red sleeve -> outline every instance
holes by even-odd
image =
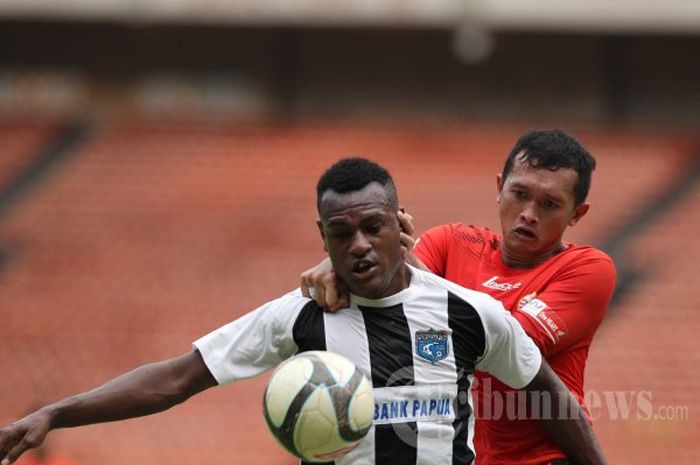
[[[430,229],[421,235],[418,239],[413,250],[414,253],[421,262],[436,275],[444,277],[448,253],[453,234],[452,225],[442,225]]]
[[[550,357],[571,348],[589,345],[594,334],[604,317],[614,289],[616,273],[611,259],[599,251],[595,251],[595,255],[589,258],[579,257],[571,262],[569,268],[555,271],[549,284],[539,293],[513,313],[527,333],[539,347],[545,357]]]

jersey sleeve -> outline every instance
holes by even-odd
[[[452,225],[442,225],[430,229],[421,235],[418,239],[414,247],[413,251],[415,255],[430,271],[439,276],[444,276],[445,274],[448,253],[453,233],[453,229]]]
[[[576,260],[574,266],[557,274],[542,292],[520,303],[513,313],[527,333],[536,343],[546,358],[562,352],[578,343],[590,340],[601,323],[607,310],[614,289],[616,275],[614,266],[611,259],[601,252],[597,251],[596,255],[587,259]]]
[[[216,380],[220,385],[255,376],[275,366],[298,351],[293,336],[293,326],[301,310],[311,300],[303,297],[298,289],[282,297],[267,303],[253,311],[217,329],[195,341],[193,345],[201,354],[206,365]]]
[[[484,328],[486,344],[484,353],[476,365],[478,369],[489,373],[510,387],[516,389],[521,389],[530,383],[539,370],[542,363],[542,355],[533,341],[524,331],[521,326],[499,302],[486,295],[478,307]]]

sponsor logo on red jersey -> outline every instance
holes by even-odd
[[[498,283],[497,280],[500,276],[494,276],[481,284],[484,285],[483,286],[490,289],[504,291],[508,291],[518,289],[522,284],[521,282],[513,283]]]
[[[537,298],[536,291],[523,297],[518,303],[518,309],[534,318],[546,332],[553,344],[557,344],[562,337],[566,336],[567,329],[562,319],[558,316],[556,312],[543,301]]]

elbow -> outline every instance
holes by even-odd
[[[218,384],[207,368],[197,350],[186,355],[167,361],[170,374],[170,382],[167,391],[168,401],[173,406],[184,402],[196,394]]]
[[[561,390],[568,391],[566,387],[554,372],[546,361],[547,360],[542,359],[542,363],[536,375],[525,388],[525,390],[532,391],[557,391]]]

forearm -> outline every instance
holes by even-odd
[[[119,420],[151,414],[167,409],[185,400],[193,395],[217,384],[198,351],[193,351],[185,355],[161,362],[143,366],[123,375],[93,390],[70,397],[45,407],[5,427],[0,430],[0,465],[9,465],[22,455],[26,450],[41,445],[47,435],[52,429]]]
[[[573,463],[579,465],[603,465],[607,464],[602,448],[592,430],[592,426],[580,404],[563,383],[551,369],[544,360],[540,371],[527,388],[530,393],[539,396],[540,401],[538,414],[542,427]]]
[[[585,413],[577,401],[568,390],[560,391],[552,397],[551,417],[545,412],[540,422],[543,428],[554,442],[565,452],[572,463],[579,465],[602,465],[607,464],[601,446],[593,432],[592,427]]]
[[[190,369],[195,357],[199,358],[199,354],[189,354],[182,357],[142,366],[120,376],[93,390],[76,395],[45,407],[50,415],[52,429],[113,421],[153,414],[167,409],[184,401],[198,392],[216,384],[212,377],[198,367],[193,373]]]

